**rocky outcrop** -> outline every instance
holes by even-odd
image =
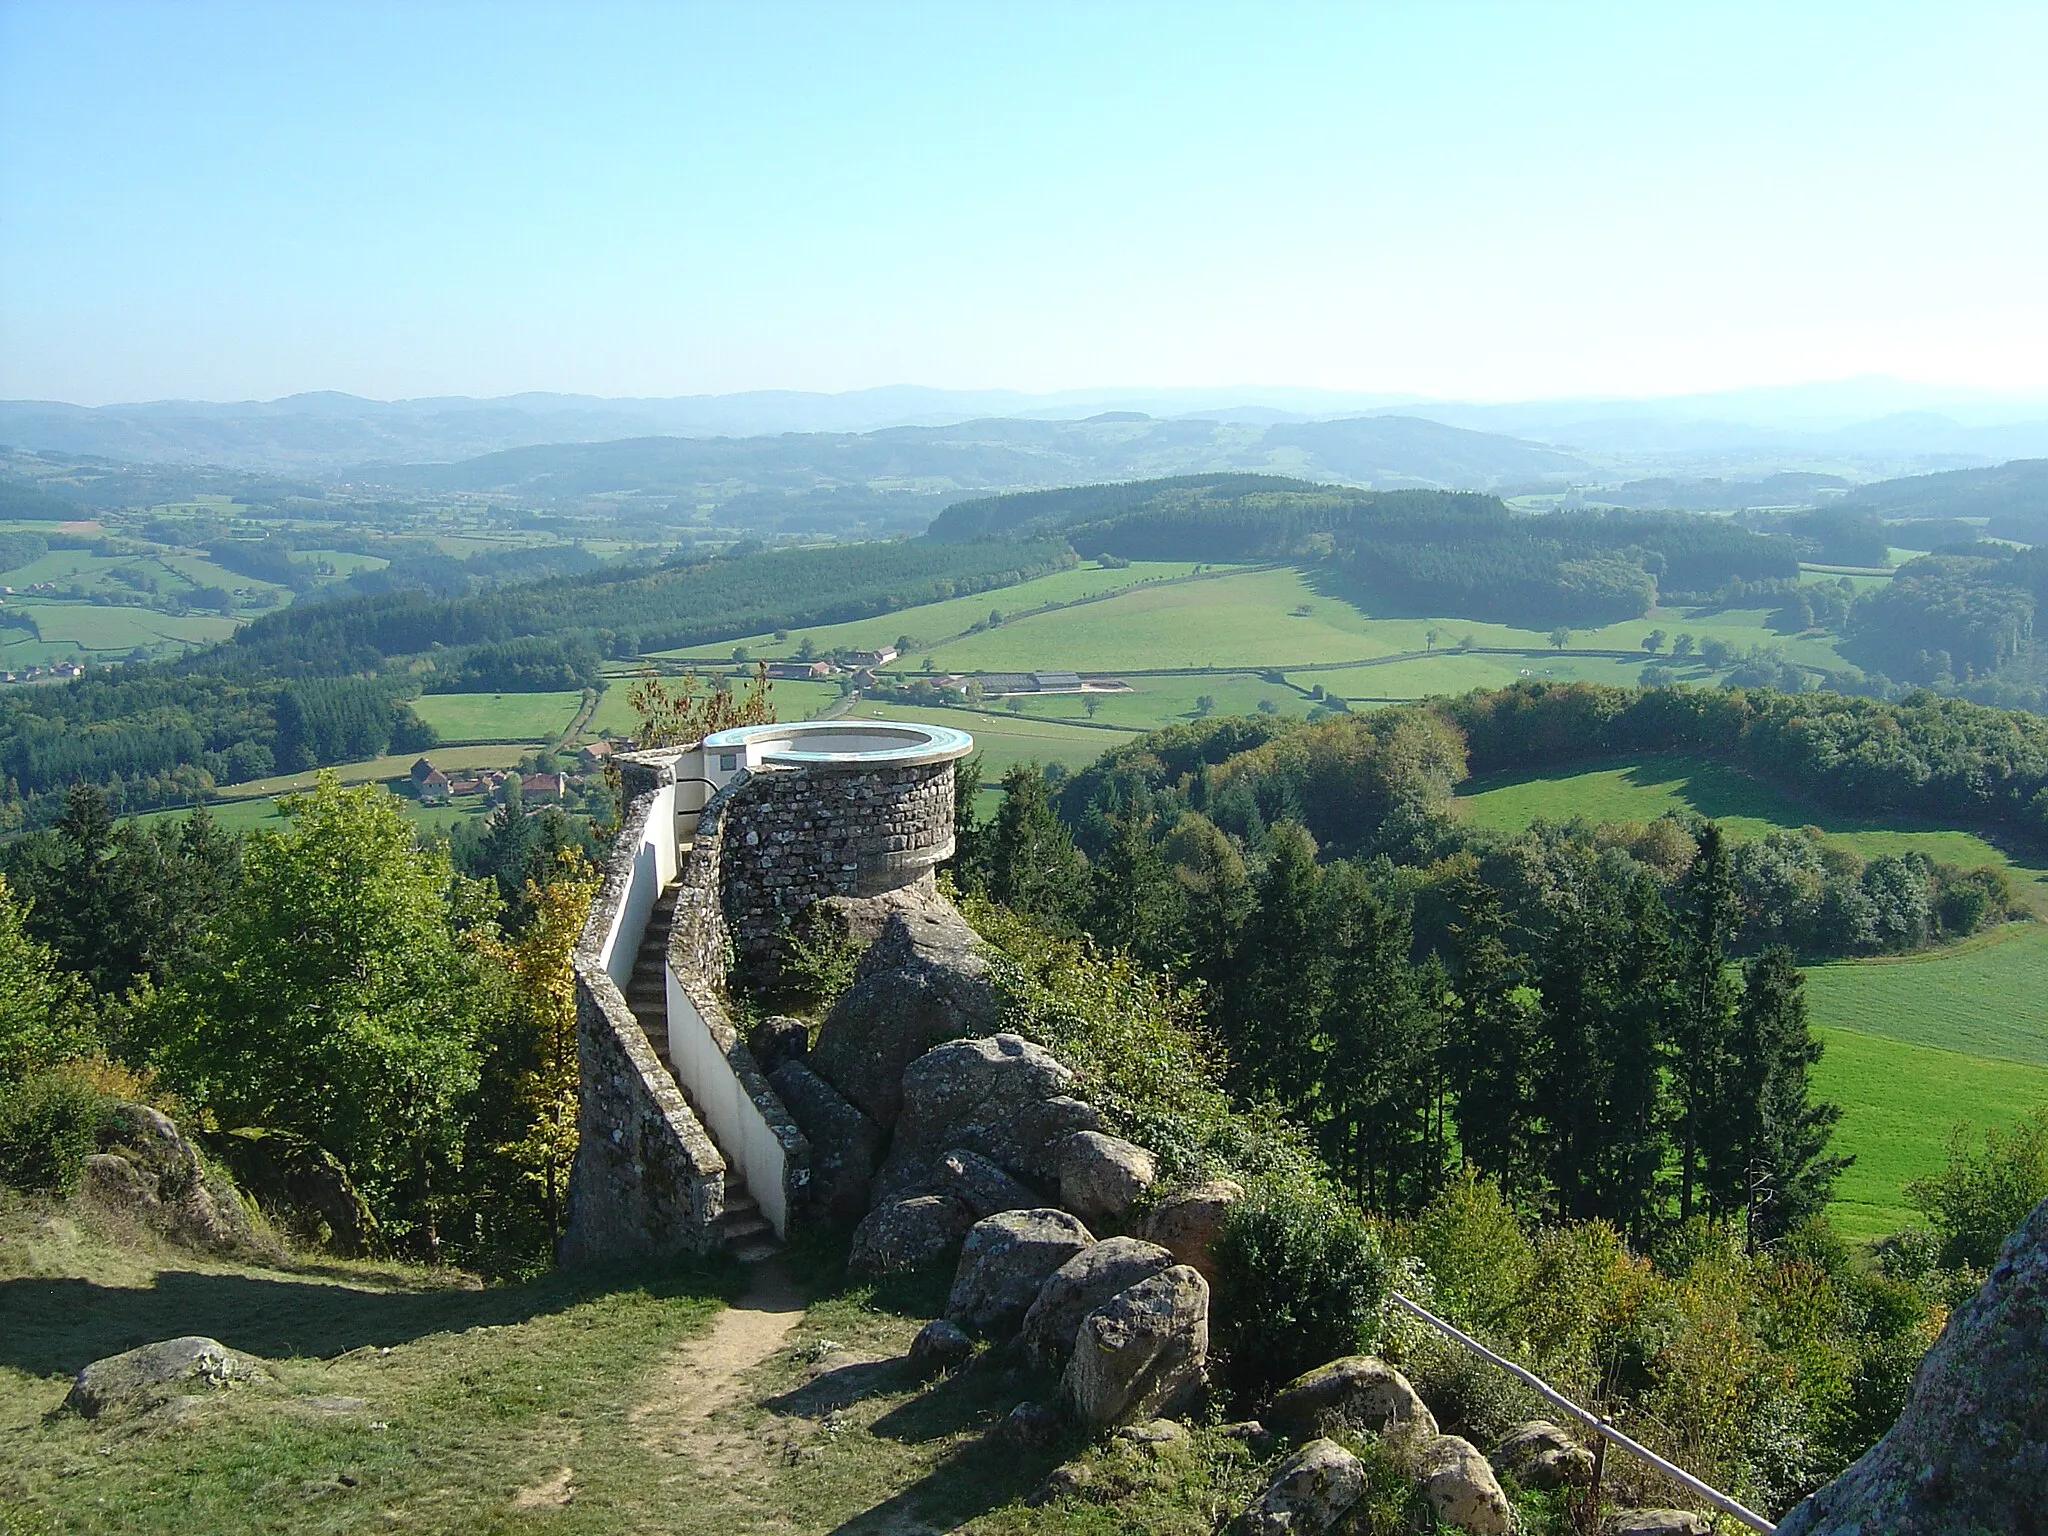
[[[1600,1521],[1600,1536],[1711,1536],[1713,1525],[1706,1517],[1690,1511],[1667,1508],[1639,1508],[1615,1511]],[[1880,1536],[1879,1530],[1871,1530],[1865,1536]]]
[[[901,1119],[873,1192],[877,1202],[931,1190],[939,1157],[954,1150],[970,1150],[1020,1177],[1051,1182],[1057,1178],[1057,1147],[1073,1131],[1100,1128],[1098,1111],[1066,1095],[1074,1075],[1048,1052],[1012,1033],[947,1042],[916,1058],[901,1075]]]
[[[882,1156],[882,1133],[875,1123],[841,1096],[801,1058],[787,1057],[769,1074],[768,1082],[809,1143],[811,1154],[810,1211],[841,1230],[858,1223],[869,1207],[870,1186]]]
[[[803,1060],[807,1056],[809,1047],[809,1028],[801,1019],[775,1014],[764,1019],[747,1033],[747,1043],[760,1070],[772,1078],[775,1070],[786,1062]]]
[[[831,1007],[810,1053],[811,1065],[886,1132],[895,1128],[903,1102],[902,1076],[911,1063],[945,1041],[986,1034],[994,1025],[998,1007],[975,932],[951,905],[935,897],[889,913],[880,934],[860,959],[852,985]]]
[[[1439,1436],[1417,1448],[1412,1466],[1423,1491],[1442,1523],[1461,1528],[1478,1536],[1507,1536],[1513,1528],[1513,1513],[1490,1464],[1474,1445],[1459,1436]]]
[[[946,1196],[919,1196],[878,1205],[854,1230],[848,1262],[849,1273],[859,1277],[875,1277],[912,1271],[942,1262],[958,1248],[975,1219],[960,1203]]]
[[[978,1219],[1002,1212],[1032,1208],[1044,1204],[1037,1194],[994,1163],[976,1153],[963,1149],[953,1149],[942,1156],[935,1165],[932,1179],[936,1192],[954,1197]]]
[[[1184,1410],[1201,1394],[1207,1357],[1209,1293],[1207,1283],[1193,1268],[1177,1265],[1124,1290],[1086,1316],[1077,1330],[1073,1353],[1062,1378],[1062,1392],[1073,1417],[1093,1432]]]
[[[945,1308],[945,1317],[969,1331],[993,1337],[1013,1335],[1049,1277],[1095,1241],[1084,1225],[1068,1212],[1047,1208],[1006,1211],[978,1221],[966,1236],[955,1278]]]
[[[210,1169],[168,1116],[144,1104],[116,1103],[107,1110],[98,1129],[99,1152],[85,1158],[80,1184],[81,1194],[101,1207],[132,1216],[181,1243],[205,1249],[240,1253],[259,1246],[255,1229],[233,1183],[223,1173]]]
[[[1133,1234],[1167,1249],[1180,1262],[1198,1270],[1213,1284],[1216,1280],[1215,1249],[1234,1206],[1245,1197],[1243,1187],[1231,1179],[1218,1179],[1166,1196],[1136,1224]]]
[[[1838,1479],[1797,1505],[1777,1527],[1782,1536],[1925,1535],[1967,1531],[2019,1531],[2040,1529],[2043,1490],[2048,1488],[2048,1201],[2042,1201],[2009,1239],[1977,1294],[1952,1314],[1919,1368],[1907,1406],[1892,1430]]]
[[[1119,1221],[1154,1183],[1158,1174],[1153,1153],[1128,1141],[1096,1131],[1081,1131],[1068,1136],[1057,1149],[1057,1173],[1063,1206],[1088,1221]]]
[[[1334,1441],[1319,1438],[1306,1445],[1281,1466],[1257,1499],[1241,1513],[1231,1528],[1235,1536],[1311,1536],[1332,1529],[1359,1499],[1365,1487],[1365,1471],[1357,1458]]]
[[[1343,1357],[1313,1369],[1284,1386],[1261,1415],[1261,1421],[1288,1434],[1302,1435],[1337,1426],[1379,1434],[1393,1430],[1422,1439],[1435,1439],[1439,1429],[1433,1416],[1402,1372],[1371,1355]]]
[[[1114,1237],[1090,1246],[1061,1265],[1043,1284],[1024,1319],[1021,1341],[1032,1364],[1053,1371],[1062,1370],[1072,1353],[1082,1319],[1119,1293],[1174,1266],[1174,1256],[1156,1245],[1125,1237]]]
[[[78,1374],[62,1406],[87,1418],[131,1414],[155,1407],[176,1397],[212,1391],[237,1383],[261,1383],[270,1379],[261,1361],[202,1336],[187,1336],[148,1345],[89,1363]]]
[[[1536,1420],[1516,1425],[1501,1439],[1490,1458],[1494,1466],[1524,1487],[1542,1490],[1587,1486],[1591,1481],[1594,1465],[1592,1453],[1576,1442],[1564,1428],[1550,1421]]]

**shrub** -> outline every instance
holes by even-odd
[[[2048,1106],[2033,1112],[2008,1132],[1989,1130],[1980,1149],[1971,1147],[1967,1127],[1957,1127],[1951,1138],[1947,1165],[1940,1174],[1908,1184],[1906,1195],[1927,1217],[1942,1240],[1942,1263],[1989,1269],[2005,1239],[2048,1194]]]
[[[31,1076],[0,1090],[0,1183],[30,1193],[64,1193],[74,1185],[85,1158],[96,1150],[98,1130],[106,1105],[99,1091],[82,1075],[56,1070]]]
[[[1461,1177],[1446,1185],[1412,1223],[1409,1247],[1427,1268],[1440,1313],[1462,1327],[1499,1335],[1510,1323],[1535,1265],[1534,1250],[1516,1215],[1492,1180],[1481,1179],[1468,1164]]]
[[[1322,1191],[1268,1187],[1236,1206],[1217,1248],[1218,1286],[1213,1318],[1234,1389],[1254,1395],[1327,1361],[1369,1349],[1376,1340],[1376,1320],[1391,1284],[1392,1265],[1379,1242],[1356,1212]]]

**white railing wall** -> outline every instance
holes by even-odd
[[[756,1100],[765,1084],[747,1084],[733,1062],[734,1032],[711,999],[700,1007],[671,959],[667,968],[668,1043],[672,1067],[697,1113],[730,1163],[738,1166],[763,1215],[780,1238],[788,1236],[788,1159],[784,1143]]]
[[[627,987],[652,912],[662,890],[675,879],[678,863],[675,808],[676,785],[667,783],[654,790],[633,859],[630,881],[624,900],[620,901],[599,953],[602,966],[622,991]]]

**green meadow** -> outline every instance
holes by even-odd
[[[568,728],[583,703],[580,690],[525,693],[463,693],[427,694],[410,701],[415,713],[438,732],[443,741],[452,743],[509,741],[522,742],[553,741]]]

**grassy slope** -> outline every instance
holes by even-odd
[[[415,713],[438,731],[444,741],[551,741],[569,725],[582,701],[580,690],[526,693],[465,693],[425,694],[411,702]]]

